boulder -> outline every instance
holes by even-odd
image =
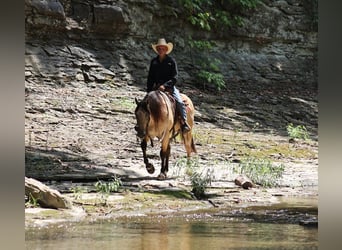
[[[39,181],[32,178],[25,177],[25,195],[32,197],[37,200],[37,202],[41,207],[46,208],[52,208],[57,209],[61,208],[63,209],[67,208],[71,208],[72,206],[71,202],[60,194],[59,191],[50,188],[44,184]]]

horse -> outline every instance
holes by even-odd
[[[136,124],[135,127],[137,137],[141,139],[141,149],[142,149],[145,166],[149,174],[153,174],[155,170],[153,164],[149,163],[146,152],[148,142],[151,142],[151,146],[153,147],[153,139],[158,138],[161,143],[160,155],[161,161],[161,171],[157,178],[161,180],[166,179],[169,165],[169,159],[171,150],[170,141],[179,134],[180,134],[186,150],[188,161],[192,152],[196,153],[196,150],[192,134],[192,129],[194,125],[194,112],[195,114],[194,106],[190,98],[184,94],[181,93],[181,97],[186,107],[187,115],[187,121],[190,127],[190,131],[184,133],[181,129],[180,116],[176,108],[176,104],[171,95],[170,95],[163,91],[155,90],[146,94],[144,98],[140,101],[135,97],[135,101],[137,105],[135,109]]]

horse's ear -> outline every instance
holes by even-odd
[[[135,103],[138,104],[140,102],[135,96]]]

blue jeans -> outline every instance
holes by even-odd
[[[180,112],[181,114],[181,116],[184,122],[188,121],[187,120],[187,115],[185,106],[181,97],[180,94],[179,90],[175,87],[173,87],[172,96],[175,98],[176,102],[176,106]]]

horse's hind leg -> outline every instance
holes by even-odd
[[[141,146],[143,153],[143,157],[146,168],[149,174],[153,174],[155,170],[154,166],[152,165],[154,164],[149,163],[148,160],[146,152],[147,147],[147,143],[145,139],[141,141]]]
[[[189,159],[191,155],[192,151],[193,153],[197,153],[194,142],[193,137],[191,131],[187,132],[189,133],[185,133],[181,134],[183,135],[184,144],[187,155],[188,160]]]

